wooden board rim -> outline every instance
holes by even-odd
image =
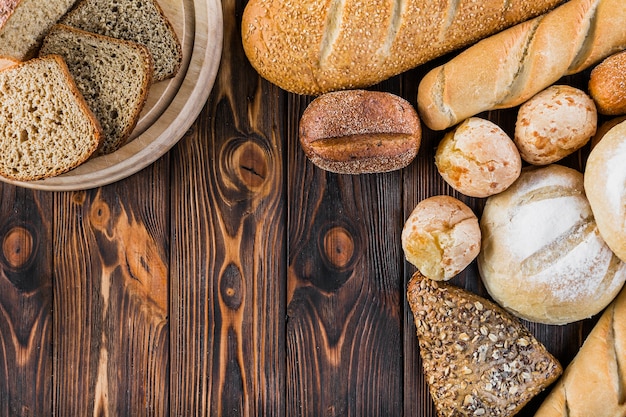
[[[59,176],[36,181],[17,181],[0,178],[4,182],[22,187],[48,191],[75,191],[95,188],[113,183],[128,177],[147,167],[164,155],[181,139],[194,122],[204,106],[212,90],[220,63],[223,44],[223,19],[221,2],[217,0],[184,0],[184,11],[181,16],[168,16],[174,25],[183,26],[180,36],[183,49],[183,63],[178,75],[173,79],[159,83],[159,94],[163,94],[155,100],[163,109],[158,111],[156,115],[150,114],[153,109],[143,109],[147,114],[138,124],[129,142],[117,151],[110,154],[93,158],[71,171]]]

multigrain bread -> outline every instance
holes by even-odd
[[[55,25],[47,35],[40,51],[40,56],[54,54],[62,56],[66,62],[79,90],[102,126],[105,138],[99,153],[106,154],[113,152],[126,142],[138,120],[147,98],[154,68],[150,53],[144,45],[91,33],[64,25]]]
[[[361,174],[386,172],[406,167],[417,155],[421,141],[421,125],[416,111],[409,102],[398,96],[386,92],[359,90],[349,90],[328,93],[318,97],[307,106],[300,120],[299,133],[300,144],[306,156],[318,167],[328,171],[344,174]]]
[[[534,417],[614,417],[626,415],[626,402],[624,398],[626,387],[626,290],[623,290],[613,302],[606,308],[575,357],[569,364],[536,413]]]
[[[66,65],[60,56],[51,55],[44,58],[35,58],[0,71],[0,175],[13,180],[27,181],[40,179],[61,174],[77,166],[88,159],[100,146],[102,138],[101,127],[76,87]]]
[[[0,0],[0,56],[11,57],[21,61],[33,56],[49,28],[54,24],[72,7],[76,0]]]
[[[480,274],[487,291],[497,303],[519,317],[544,324],[564,324],[591,317],[607,306],[618,293],[626,280],[626,266],[611,250],[600,235],[599,228],[600,217],[593,214],[583,186],[583,174],[571,168],[554,165],[524,169],[517,181],[504,192],[487,199],[480,222],[483,241],[477,261]]]
[[[458,199],[445,195],[438,195],[421,200],[408,217],[402,230],[401,239],[402,246],[406,259],[417,268],[424,275],[431,279],[438,280],[449,280],[466,268],[476,257],[480,251],[481,235],[477,217],[469,207]]]
[[[444,64],[431,70],[420,81],[417,99],[419,113],[425,125],[434,130],[443,130],[483,111],[513,107],[519,105],[568,74],[578,73],[616,52],[626,48],[626,10],[623,0],[571,0],[552,11],[534,19],[520,24],[478,42]]]
[[[495,304],[470,292],[447,283],[430,280],[417,272],[408,283],[407,300],[413,313],[424,371],[431,395],[439,416],[472,416],[495,417],[513,416],[531,399],[557,379],[562,373],[562,366],[545,348],[519,321]]]
[[[587,160],[584,176],[584,187],[600,233],[606,243],[619,258],[626,262],[626,204],[626,190],[624,186],[626,179],[626,121],[623,121],[610,129],[591,151]]]
[[[135,1],[131,0],[80,0],[75,7],[62,19],[61,23],[87,31],[115,38],[131,41],[145,45],[152,55],[155,67],[154,78],[155,82],[173,77],[180,67],[182,60],[182,51],[179,39],[172,25],[163,12],[156,0]]]
[[[424,0],[402,1],[385,0],[377,1],[350,0],[316,1],[251,0],[247,4],[242,17],[242,34],[244,50],[251,63],[261,76],[286,90],[301,94],[318,94],[334,90],[359,88],[374,84],[531,17],[536,16],[559,4],[563,0],[528,0],[488,2],[469,0],[431,2]]]

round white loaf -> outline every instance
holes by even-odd
[[[592,150],[588,158],[585,170],[584,186],[601,235],[612,250],[622,261],[626,261],[626,126],[626,121],[622,121],[608,131]]]
[[[481,252],[478,257],[478,267],[485,287],[494,300],[517,316],[530,321],[548,324],[564,324],[587,318],[601,311],[617,294],[626,279],[626,265],[615,256],[600,236],[591,208],[584,192],[583,175],[576,170],[558,165],[549,165],[544,167],[524,169],[518,180],[504,192],[487,199],[480,225],[483,238]]]

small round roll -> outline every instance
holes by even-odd
[[[449,196],[441,195],[428,198],[418,203],[406,222],[401,235],[402,245],[406,259],[415,266],[425,276],[434,280],[449,280],[468,266],[476,257],[480,249],[481,236],[477,217],[469,207],[459,200]]]
[[[518,180],[504,192],[487,199],[480,224],[483,238],[481,251],[477,260],[480,275],[487,290],[494,300],[517,316],[530,321],[548,324],[565,324],[590,317],[605,308],[617,294],[626,280],[626,265],[616,257],[601,237],[589,203],[584,192],[583,175],[576,170],[557,165],[524,169]]]
[[[583,91],[567,85],[553,85],[533,97],[520,107],[516,123],[514,139],[523,160],[533,165],[545,165],[553,163],[573,153],[585,145],[596,132],[597,124],[597,111],[593,100]]]
[[[621,260],[626,261],[626,126],[626,121],[623,121],[609,130],[593,149],[588,158],[585,170],[584,187],[597,222],[600,233],[608,245]]]
[[[445,135],[437,148],[435,156],[435,163],[442,178],[452,187],[463,194],[473,197],[486,197],[503,191],[511,185],[519,176],[521,169],[521,160],[519,152],[511,139],[498,125],[488,120],[473,117],[466,120]]]
[[[592,70],[589,81],[589,91],[591,96],[595,102],[599,113],[606,115],[619,115],[626,114],[626,51],[609,56]]]

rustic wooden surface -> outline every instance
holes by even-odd
[[[435,194],[450,194],[462,199],[480,215],[485,200],[465,198],[450,190],[437,174],[433,162],[434,148],[442,134],[426,130],[419,156],[407,169],[379,175],[345,176],[322,172],[307,161],[297,143],[298,119],[311,98],[291,95],[260,79],[247,62],[241,46],[240,19],[245,1],[223,0],[224,42],[222,61],[214,89],[200,116],[179,144],[157,162],[129,178],[104,187],[76,192],[46,192],[0,183],[0,416],[435,416],[422,371],[412,317],[405,298],[405,285],[415,269],[404,261],[400,240],[402,224],[419,200]],[[563,327],[524,323],[567,366],[595,321],[591,319]],[[372,87],[401,95],[414,104],[419,77],[437,61]],[[486,296],[474,264],[452,282]],[[484,114],[511,133],[514,117],[513,110]],[[586,149],[562,162],[582,170]],[[521,416],[532,416],[542,395],[526,406]],[[564,80],[584,88],[588,73]]]

